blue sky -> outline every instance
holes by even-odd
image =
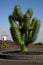
[[[38,42],[43,42],[43,0],[0,0],[0,38],[1,40],[1,36],[4,32],[5,30],[8,36],[8,39],[13,39],[11,38],[10,29],[9,31],[10,26],[8,18],[9,15],[12,14],[14,8],[16,4],[20,5],[22,12],[23,13],[24,13],[28,10],[26,9],[32,8],[33,10],[33,17],[37,17],[41,22],[41,26],[40,29],[37,40],[35,41]]]

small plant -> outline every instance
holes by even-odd
[[[43,45],[43,43],[39,42],[39,43],[34,44],[36,45]]]
[[[8,46],[10,45],[6,43],[2,44],[0,42],[0,47],[1,49],[6,48],[10,47]]]
[[[28,52],[28,44],[33,43],[37,39],[38,33],[39,32],[39,28],[40,28],[40,21],[37,18],[34,18],[32,19],[32,22],[31,20],[33,13],[32,9],[28,9],[27,12],[25,14],[22,14],[21,9],[20,8],[19,5],[16,5],[13,12],[12,15],[9,16],[9,21],[11,25],[10,30],[11,31],[11,34],[14,41],[15,42],[20,45],[21,48],[21,51],[23,51],[23,52]],[[31,22],[30,21],[31,21]],[[18,22],[18,23],[17,23]]]
[[[9,46],[6,42],[4,45],[3,43],[3,48],[8,48]]]

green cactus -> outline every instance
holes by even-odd
[[[9,16],[9,21],[11,25],[10,29],[13,40],[19,45],[20,45],[21,49],[21,51],[26,52],[28,52],[28,44],[33,43],[37,38],[40,26],[40,22],[37,18],[33,18],[31,23],[30,23],[32,16],[33,12],[32,9],[28,9],[26,13],[24,14],[22,14],[21,10],[19,6],[20,5],[16,5],[12,14],[12,15]],[[16,23],[17,21],[18,23],[19,24]]]

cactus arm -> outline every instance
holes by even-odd
[[[33,29],[31,40],[31,42],[34,42],[37,38],[40,27],[40,21],[38,20],[37,19]]]
[[[18,44],[24,44],[24,43],[21,38],[21,35],[19,30],[20,26],[19,28],[18,26],[14,21],[12,18],[12,16],[9,16],[9,18],[11,26],[10,30],[13,37],[14,41],[18,42]]]
[[[21,22],[21,21],[23,18],[23,13],[22,15],[21,10],[19,6],[20,5],[16,5],[14,10],[13,15],[14,16],[16,20]]]
[[[32,8],[28,9],[26,13],[28,13],[30,18],[32,17],[33,13],[32,9],[30,9]]]
[[[14,27],[14,21],[15,23],[13,16],[11,15],[7,18],[9,18],[9,21],[12,27]],[[13,22],[12,23],[12,21],[13,21]]]
[[[34,26],[36,23],[37,18],[33,18],[31,24],[28,29],[28,39],[30,39],[31,38],[33,33],[32,34]]]
[[[24,45],[24,41],[22,41],[20,33],[18,29],[19,28],[13,27],[15,28],[11,27],[10,29],[12,36],[13,40],[18,44],[21,46],[23,43]]]
[[[24,24],[23,29],[28,30],[32,30],[33,28],[33,26],[30,26],[30,18],[31,18],[33,13],[32,9],[28,9],[26,13],[25,15],[24,13],[24,17],[23,20]]]
[[[28,36],[29,41],[27,42],[34,42],[37,38],[40,27],[40,22],[37,18],[36,20],[31,22],[34,23],[31,25],[34,25],[32,32],[32,35],[30,32],[31,37],[29,38]]]
[[[34,26],[36,22],[37,18],[33,18],[31,24],[28,29],[29,30],[33,30]]]
[[[40,21],[37,19],[35,17],[32,21],[31,26],[34,28],[32,30],[28,30],[28,40],[27,38],[25,43],[27,47],[28,45],[29,44],[35,41],[37,38],[40,27]]]
[[[12,15],[9,16],[9,21],[12,27],[14,27],[15,26],[14,23],[15,22],[17,28],[18,27],[19,29],[23,28],[19,25],[17,25],[14,19]]]

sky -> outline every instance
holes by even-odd
[[[9,15],[12,14],[12,13],[14,9],[15,5],[19,5],[21,8],[23,14],[30,8],[32,8],[33,12],[33,17],[36,17],[40,20],[41,24],[40,30],[38,36],[37,40],[35,41],[38,42],[43,42],[43,0],[0,0],[0,39],[2,39],[2,35],[6,32],[7,37],[9,40],[13,40],[12,39],[10,32],[10,29],[9,31],[10,27],[10,24],[8,18]]]

